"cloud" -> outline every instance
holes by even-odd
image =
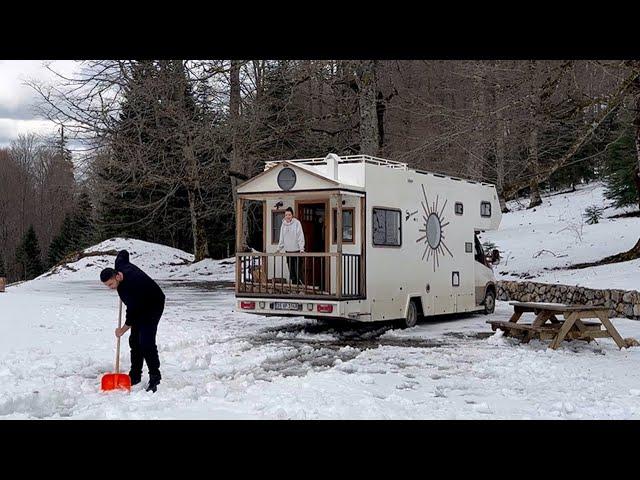
[[[38,94],[30,87],[24,84],[28,79],[50,83],[56,82],[56,76],[46,68],[44,64],[49,64],[53,70],[65,75],[71,74],[78,69],[77,63],[72,61],[52,61],[24,60],[10,61],[2,60],[0,64],[0,146],[4,146],[12,140],[16,138],[17,134],[33,131],[37,133],[47,134],[54,131],[52,123],[45,120],[35,109],[38,98]]]
[[[0,148],[6,147],[21,134],[34,133],[41,135],[48,135],[56,133],[57,127],[53,122],[46,120],[20,120],[8,118],[0,118]]]

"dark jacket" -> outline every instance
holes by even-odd
[[[118,293],[122,301],[127,307],[125,325],[132,326],[160,321],[159,320],[164,308],[165,296],[158,284],[139,268],[133,264],[129,262],[129,255],[127,251],[123,250],[118,253],[115,262],[115,270],[123,274],[124,278],[117,288]]]

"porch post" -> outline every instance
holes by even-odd
[[[342,274],[342,243],[343,239],[342,222],[342,195],[338,194],[336,197],[337,201],[337,214],[336,225],[337,247],[337,252],[336,279],[337,297],[340,298],[342,297],[342,285],[343,281]]]
[[[244,199],[240,198],[237,198],[236,205],[236,245],[235,249],[236,263],[236,293],[239,293],[241,273],[241,258],[239,254],[241,247],[242,249],[241,241],[242,243],[243,233]]]
[[[360,258],[359,281],[359,295],[364,297],[366,289],[366,243],[367,239],[366,234],[366,197],[361,197],[360,207],[361,213],[360,217],[361,233],[361,254]]]

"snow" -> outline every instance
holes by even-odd
[[[196,281],[213,279],[223,281],[233,281],[235,277],[235,259],[215,260],[207,259],[194,263],[194,256],[181,250],[166,246],[134,239],[112,238],[86,249],[85,252],[105,252],[126,249],[130,255],[130,261],[138,266],[154,278]],[[69,263],[64,266],[55,268],[50,272],[41,275],[36,281],[54,276],[59,280],[92,281],[99,279],[99,272],[106,267],[114,267],[115,255],[102,255],[85,257],[76,262]]]
[[[118,295],[101,284],[97,275],[102,268],[113,265],[114,256],[88,257],[35,280],[11,286],[0,297],[0,419],[66,418],[79,419],[640,419],[640,348],[618,349],[610,338],[590,343],[565,341],[558,350],[548,349],[548,342],[532,341],[525,345],[491,330],[486,319],[507,320],[513,309],[505,302],[497,302],[495,315],[458,315],[428,319],[405,331],[386,325],[323,324],[300,318],[262,317],[235,311],[233,289],[234,259],[192,263],[194,257],[179,250],[130,239],[112,239],[92,247],[91,252],[127,248],[132,260],[160,282],[168,301],[157,332],[163,379],[156,394],[144,392],[145,378],[129,392],[99,392],[100,377],[114,369]],[[509,272],[499,276],[510,280],[526,273],[541,281],[569,281],[601,287],[636,288],[636,261],[613,265],[608,274],[603,267],[568,271],[543,270],[566,263],[593,261],[632,247],[640,233],[637,219],[603,219],[601,225],[583,226],[581,243],[567,230],[558,232],[570,222],[577,222],[585,206],[602,202],[602,185],[590,185],[572,194],[547,197],[537,211],[521,209],[503,216],[503,230],[483,233],[482,239],[494,241],[505,254],[496,271]],[[612,321],[623,337],[640,338],[640,322],[618,317]],[[122,370],[129,371],[129,354],[125,335],[121,358]],[[567,257],[533,256],[543,248]]]
[[[613,219],[606,218],[626,211],[607,207],[599,224],[587,225],[582,215],[587,207],[593,205],[603,207],[611,203],[604,198],[605,187],[600,183],[593,183],[580,188],[575,192],[543,197],[543,205],[529,210],[522,204],[511,202],[507,205],[513,212],[504,215],[499,230],[483,232],[480,240],[493,242],[501,252],[502,260],[494,269],[497,278],[504,280],[517,280],[528,276],[533,281],[545,283],[575,285],[592,288],[603,288],[640,290],[640,260],[575,270],[550,270],[578,263],[594,262],[632,248],[640,237],[640,221],[637,217]]]

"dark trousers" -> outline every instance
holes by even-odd
[[[160,364],[156,342],[156,335],[159,318],[154,321],[150,321],[132,326],[130,333],[129,340],[131,351],[131,368],[130,375],[133,379],[142,377],[143,362],[146,362],[150,377],[162,378],[159,370]]]
[[[299,257],[291,256],[286,257],[291,281],[294,285],[300,283],[300,272]],[[295,251],[293,252],[286,252],[289,253],[299,253],[299,251]]]

